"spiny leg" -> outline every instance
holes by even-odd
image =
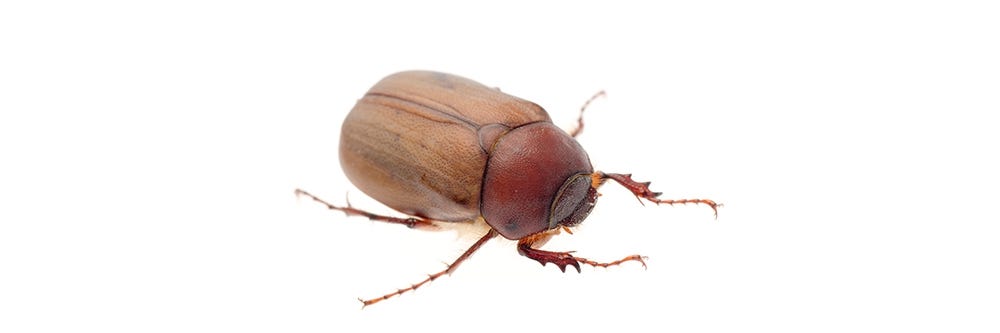
[[[384,295],[380,297],[366,300],[359,298],[359,300],[364,304],[362,308],[404,293],[410,291],[415,290],[421,286],[444,275],[453,273],[463,261],[467,259],[487,241],[499,234],[491,228],[490,231],[482,237],[461,255],[444,270],[433,274],[429,274],[427,278],[418,283],[414,284],[407,288],[399,289],[394,292]]]
[[[353,208],[348,201],[346,207],[341,207],[333,205],[301,189],[296,189],[294,193],[298,196],[306,196],[319,203],[325,205],[328,209],[341,211],[350,216],[363,216],[368,218],[373,221],[378,221],[404,225],[410,228],[418,228],[432,230],[436,230],[440,228],[431,221],[415,217],[401,218],[374,214],[369,212]]]
[[[575,137],[579,135],[582,131],[584,127],[583,116],[584,112],[593,101],[597,98],[602,96],[606,96],[606,92],[602,90],[594,95],[584,103],[580,110],[579,116],[577,120],[577,124],[575,128],[569,131],[570,137]]]
[[[541,233],[523,238],[518,241],[518,250],[520,254],[529,258],[535,260],[544,265],[548,263],[552,263],[559,267],[561,271],[565,272],[566,266],[573,266],[579,273],[581,270],[580,263],[596,267],[606,267],[619,265],[628,261],[638,261],[645,269],[646,265],[644,261],[645,257],[638,255],[631,255],[615,261],[606,263],[599,262],[571,255],[572,251],[566,252],[556,252],[541,250],[533,247],[536,243],[540,246],[552,236],[548,233]]]
[[[601,182],[606,179],[612,179],[633,193],[638,199],[644,199],[657,204],[686,204],[690,203],[707,205],[712,208],[716,219],[718,216],[717,208],[723,205],[708,199],[658,199],[657,197],[663,193],[657,192],[652,192],[649,188],[650,182],[637,182],[632,179],[630,174],[619,174],[596,172],[594,177],[599,177]]]

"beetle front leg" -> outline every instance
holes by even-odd
[[[540,246],[546,242],[552,235],[548,231],[523,238],[518,241],[518,252],[522,255],[537,261],[543,265],[548,263],[552,263],[559,267],[563,273],[567,266],[573,266],[578,272],[581,272],[580,263],[596,267],[606,267],[619,265],[628,261],[638,261],[646,269],[646,265],[644,261],[645,257],[638,255],[631,255],[615,261],[606,263],[599,262],[571,255],[572,251],[566,252],[556,252],[541,250],[533,247],[536,243]]]
[[[301,189],[296,189],[294,193],[298,196],[306,196],[319,203],[325,205],[328,209],[341,211],[350,216],[363,216],[368,218],[373,221],[379,221],[389,223],[405,225],[410,228],[417,228],[431,230],[437,230],[441,228],[429,220],[414,217],[402,218],[380,215],[357,209],[352,207],[348,200],[347,207],[341,207],[333,205]]]
[[[661,192],[652,192],[649,188],[650,182],[637,182],[632,179],[630,174],[619,174],[596,172],[594,175],[600,178],[602,182],[606,179],[612,179],[633,193],[637,198],[644,199],[657,204],[686,204],[690,203],[699,204],[704,204],[710,206],[713,210],[715,217],[718,217],[717,208],[723,205],[708,199],[657,199]]]

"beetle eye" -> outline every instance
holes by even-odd
[[[557,225],[570,226],[577,225],[587,217],[595,205],[597,194],[596,189],[591,186],[591,179],[590,174],[578,174],[570,177],[563,185],[557,194],[552,206],[549,222],[549,229],[555,228]]]

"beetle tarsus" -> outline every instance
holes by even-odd
[[[597,262],[593,261],[583,258],[578,258],[576,259],[590,266],[607,268],[607,267],[619,265],[627,261],[637,261],[641,264],[644,269],[648,269],[645,260],[649,257],[638,255],[631,255],[612,262],[604,263]]]
[[[649,188],[650,182],[637,182],[632,179],[630,174],[598,173],[602,179],[612,179],[633,193],[639,200],[643,199],[658,204],[686,204],[690,203],[695,204],[703,204],[708,206],[713,209],[714,217],[718,219],[718,208],[723,205],[708,199],[657,199],[663,193],[659,192],[652,192]]]

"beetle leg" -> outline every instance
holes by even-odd
[[[369,212],[353,208],[348,201],[347,207],[341,207],[333,205],[301,189],[296,189],[294,193],[298,196],[304,195],[321,204],[325,205],[328,209],[341,211],[350,216],[363,216],[368,218],[373,221],[378,221],[404,225],[410,228],[418,228],[432,230],[436,230],[440,228],[429,220],[414,217],[402,218],[374,214]]]
[[[438,278],[447,274],[449,275],[455,271],[461,263],[467,259],[487,241],[499,234],[495,230],[491,229],[490,230],[453,262],[444,270],[433,274],[429,274],[427,278],[407,288],[399,289],[394,292],[384,295],[380,297],[366,300],[359,298],[359,300],[364,304],[362,308],[404,293],[410,291],[415,290],[421,286]]]
[[[646,265],[644,261],[645,257],[638,255],[631,255],[615,261],[606,263],[599,262],[571,255],[572,251],[568,252],[555,252],[542,250],[532,247],[537,243],[543,243],[551,237],[550,233],[544,232],[523,238],[518,241],[518,250],[520,254],[529,258],[537,261],[543,265],[548,263],[552,263],[559,267],[564,273],[567,266],[573,266],[578,272],[581,272],[580,263],[596,267],[606,267],[618,265],[627,261],[638,261],[645,269]]]
[[[612,179],[633,193],[637,198],[644,199],[657,204],[686,204],[690,203],[699,204],[704,204],[710,206],[713,210],[715,217],[718,217],[717,207],[724,206],[708,199],[657,199],[661,192],[652,192],[649,188],[650,182],[637,182],[632,179],[630,174],[619,174],[596,172],[595,175],[599,175],[600,179]]]
[[[583,105],[580,110],[579,117],[578,115],[577,123],[576,127],[568,132],[571,137],[575,137],[581,133],[584,127],[583,116],[584,112],[591,103],[597,98],[602,96],[606,96],[606,92],[602,90],[597,93],[587,100]]]

